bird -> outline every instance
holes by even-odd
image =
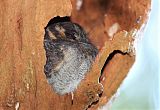
[[[69,20],[67,20],[63,17],[55,17],[45,28],[44,42],[44,46],[46,57],[46,62],[44,66],[44,72],[46,76],[46,78],[48,82],[51,86],[52,88],[57,94],[62,95],[69,93],[74,92],[80,83],[85,77],[85,76],[92,66],[93,63],[98,53],[98,49],[92,44],[85,31],[80,25]]]

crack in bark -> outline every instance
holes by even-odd
[[[113,50],[115,51],[111,52],[107,58],[103,67],[101,70],[101,74],[99,78],[99,82],[101,82],[101,79],[103,78],[101,78],[104,72],[104,70],[108,64],[113,58],[116,54],[119,54],[124,55],[129,54],[127,52],[123,52],[120,50]]]
[[[129,54],[129,53],[121,51],[122,50],[115,50],[113,51],[112,51],[106,59],[105,63],[102,69],[101,70],[101,74],[99,78],[99,82],[101,82],[101,79],[103,78],[101,78],[104,72],[104,70],[108,64],[113,58],[116,54],[126,55]],[[91,105],[96,105],[99,101],[100,100],[97,101],[92,103],[85,109],[87,110],[91,107],[93,106]],[[99,95],[99,99],[101,97],[103,93]]]
[[[104,72],[104,70],[108,64],[113,58],[116,54],[118,54],[125,55],[129,53],[125,52],[124,52],[120,50],[113,50],[115,51],[111,52],[107,58],[103,67],[101,70],[101,74],[99,78],[99,82],[101,82],[102,76]]]
[[[85,109],[87,110],[93,106],[91,105],[95,105],[99,103],[99,100],[95,101],[97,102],[94,102],[88,106],[89,107]]]
[[[19,39],[19,50],[21,53],[22,49],[23,41],[22,40],[23,26],[23,19],[21,14],[21,12],[17,21],[17,32]]]
[[[35,66],[33,67],[35,78],[35,91],[34,95],[36,100],[34,105],[34,109],[38,108],[37,107],[37,85],[38,87],[37,80],[37,72]]]

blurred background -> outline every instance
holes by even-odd
[[[152,0],[152,9],[150,15],[149,21],[145,30],[144,34],[142,38],[138,43],[136,50],[136,61],[133,66],[129,73],[128,77],[126,78],[121,86],[118,91],[118,95],[111,106],[110,110],[160,110],[160,80],[159,82],[160,76],[160,0]],[[107,109],[107,105],[102,108],[102,110],[106,110]]]

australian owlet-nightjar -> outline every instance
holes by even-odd
[[[87,35],[80,25],[73,23],[70,21],[62,21],[63,17],[61,18],[59,17],[55,19],[61,19],[55,22],[53,18],[53,22],[48,25],[45,29],[44,43],[44,47],[46,52],[46,63],[44,67],[44,71],[49,84],[50,84],[55,92],[61,95],[72,92],[76,89],[78,85],[85,76],[85,75],[89,70],[90,69],[95,58],[98,52],[97,48],[93,45],[87,37]]]

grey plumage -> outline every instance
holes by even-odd
[[[61,95],[71,92],[72,92],[76,89],[78,85],[85,76],[85,74],[89,71],[96,56],[98,51],[94,45],[90,43],[90,42],[84,30],[77,24],[70,22],[58,22],[49,25],[45,28],[44,45],[44,46],[46,53],[46,63],[44,67],[44,71],[49,84],[51,85],[55,92]]]

